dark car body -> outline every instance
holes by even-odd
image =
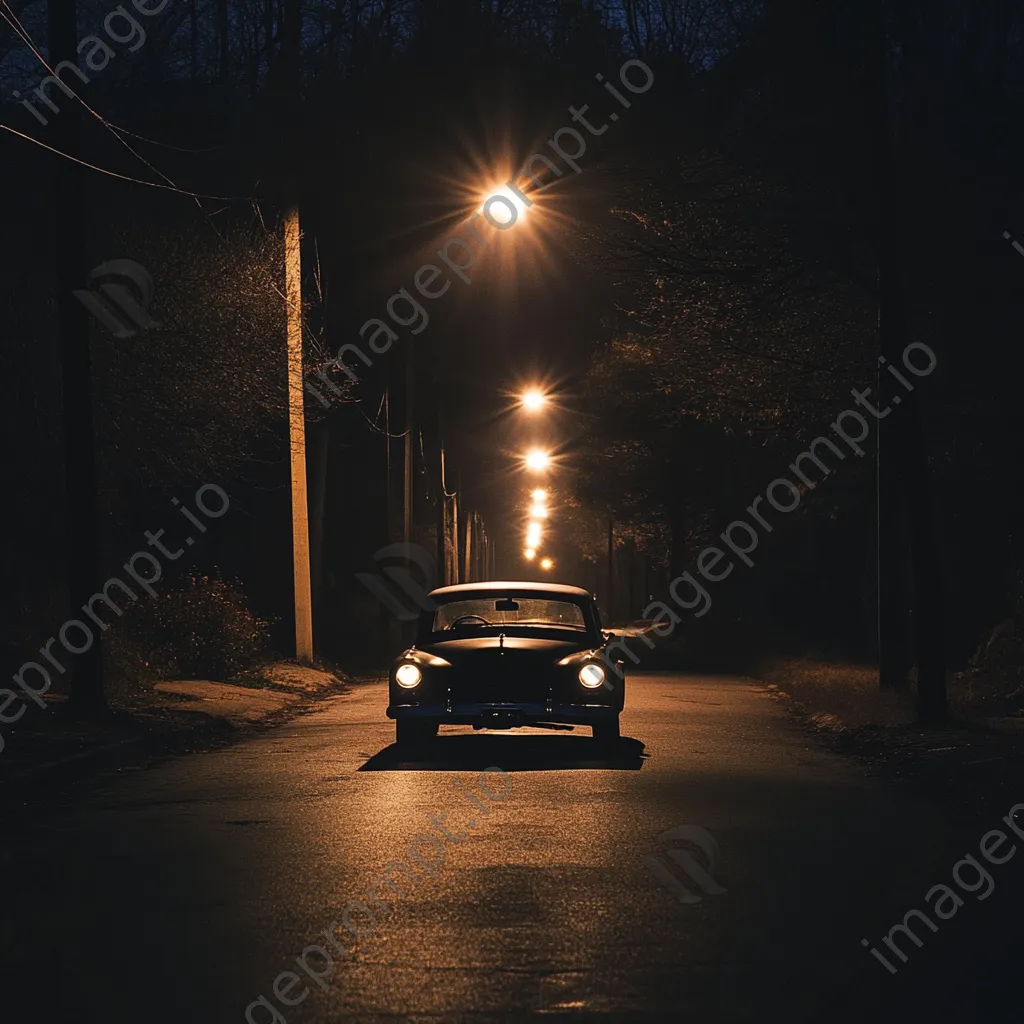
[[[612,660],[607,648],[614,635],[602,631],[594,596],[580,587],[522,582],[488,582],[441,588],[430,593],[428,605],[418,619],[416,642],[395,661],[390,672],[388,717],[395,719],[399,743],[436,736],[438,724],[456,724],[492,728],[509,728],[546,723],[591,726],[597,739],[617,739],[619,715],[624,705],[625,673],[621,660]],[[518,622],[520,608],[544,608],[549,619],[557,616],[558,622]],[[422,678],[410,688],[401,686],[395,673],[409,664],[416,666]],[[457,610],[469,607],[475,610],[462,619],[475,620],[444,626],[446,608]],[[589,687],[581,683],[580,672],[585,665],[599,665],[603,678],[599,685],[593,685],[596,669],[588,669]],[[491,618],[503,620],[484,625],[482,620]]]

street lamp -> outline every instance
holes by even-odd
[[[526,541],[528,548],[536,549],[539,545],[541,540],[541,524],[538,522],[530,522],[527,529]]]
[[[514,225],[525,216],[528,207],[516,193],[509,187],[502,185],[490,189],[485,195],[481,201],[480,213],[500,230],[506,230]]]
[[[548,517],[548,510],[546,506],[540,503],[536,503],[530,507],[529,514],[532,519],[544,519]]]
[[[547,571],[552,569],[554,564],[551,558],[546,557],[541,560],[539,564],[541,569]]]
[[[536,472],[541,472],[547,469],[550,465],[551,459],[548,453],[540,449],[533,449],[525,456],[525,464],[527,469]]]
[[[546,395],[538,389],[530,389],[521,396],[521,403],[523,408],[529,412],[536,412],[542,409],[546,405],[548,400]]]
[[[536,551],[533,547],[529,547],[524,550],[524,558],[527,560],[533,560],[536,556]]]
[[[531,492],[531,497],[534,502],[538,503],[542,503],[546,501],[548,496],[547,491],[541,488],[537,488]]]

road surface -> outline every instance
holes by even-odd
[[[560,1019],[746,1021],[1010,1021],[1019,1002],[1024,854],[989,868],[994,887],[985,900],[953,885],[953,866],[1001,822],[959,821],[902,787],[870,780],[856,764],[823,751],[755,684],[745,680],[652,673],[630,678],[620,752],[603,761],[585,731],[444,732],[428,761],[402,762],[394,750],[383,682],[368,682],[290,724],[228,747],[99,780],[65,806],[49,807],[7,831],[3,847],[4,1020],[110,1024],[270,1022],[516,1021],[539,1015]],[[881,940],[939,883],[955,887],[963,904],[933,932],[912,920],[922,946],[897,933],[905,964]],[[863,937],[887,955],[895,975],[860,944]],[[701,830],[660,842],[659,834],[683,826]],[[709,863],[706,833],[718,844],[718,862]]]

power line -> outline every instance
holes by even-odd
[[[0,128],[43,148],[50,152],[102,174],[133,183],[165,190],[195,198],[202,198],[223,201],[249,201],[250,197],[228,197],[192,192],[169,185],[147,181],[109,170],[87,162],[48,145],[5,124],[0,123]]]
[[[155,140],[128,130],[120,126],[114,126],[112,122],[106,122],[120,132],[131,136],[148,144],[172,150],[178,152],[190,154],[205,154],[215,152],[222,150],[227,147],[222,145],[200,149],[181,147]]]
[[[116,140],[149,169],[167,182],[166,186],[118,175],[86,163],[50,147],[5,125],[0,125],[15,134],[34,142],[52,151],[93,169],[121,178],[154,187],[163,187],[194,198],[201,212],[209,219],[208,215],[199,202],[200,197],[227,201],[230,197],[208,196],[181,189],[166,175],[144,158],[122,138],[120,133],[131,135],[135,134],[110,122],[78,95],[74,94],[76,100],[109,131],[113,134]],[[21,39],[47,71],[55,78],[60,78],[46,61],[16,14],[5,0],[0,0],[0,4],[10,12],[10,16],[0,8],[0,15]],[[140,136],[136,137],[156,145],[163,145]],[[243,197],[232,197],[241,201]]]
[[[371,428],[378,433],[383,435],[390,439],[396,439],[405,437],[409,433],[408,429],[399,434],[394,434],[390,432],[389,428],[381,429],[377,424],[380,418],[381,412],[385,404],[385,394],[382,394],[381,401],[376,417],[376,421],[370,419],[362,409],[362,402],[356,403],[360,413]]]

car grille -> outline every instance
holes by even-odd
[[[487,657],[467,658],[452,674],[450,700],[459,701],[494,703],[545,702],[548,698],[553,669],[548,665],[538,665],[535,658],[523,659],[511,655],[497,656],[489,653]]]

